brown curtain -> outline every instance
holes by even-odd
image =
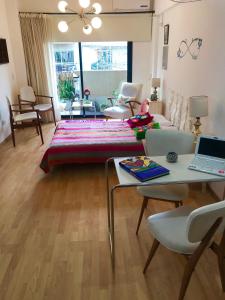
[[[46,15],[40,14],[25,14],[20,14],[20,20],[23,43],[25,58],[28,84],[33,87],[36,94],[54,96],[54,105],[57,121],[60,117],[58,109],[57,94],[52,91],[52,87],[50,75],[50,65],[49,48],[49,44],[51,40],[51,27],[48,20]],[[46,122],[53,121],[52,113],[47,112],[42,114],[42,119]],[[44,101],[41,98],[37,101]]]
[[[47,20],[45,15],[27,14],[20,14],[20,19],[22,36],[25,56],[27,74],[28,80],[28,84],[33,87],[34,91],[38,94],[44,94],[48,95],[49,93],[47,77],[47,73],[45,61],[45,50],[44,48],[48,41],[48,29]]]

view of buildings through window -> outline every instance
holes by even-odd
[[[115,89],[119,87],[121,81],[126,81],[127,77],[127,42],[87,42],[85,43],[81,43],[82,64],[84,88],[89,88],[91,92],[91,96],[95,97],[99,102],[104,97],[110,96]],[[79,43],[54,43],[54,48],[55,67],[60,101],[66,100],[65,97],[75,98],[76,97],[81,98],[81,84],[80,80],[81,76],[80,69]],[[70,89],[70,93],[65,93],[65,88]]]
[[[96,70],[109,71],[123,70],[127,70],[127,42],[110,42],[104,43],[100,42],[96,43],[88,42],[90,43],[82,43],[83,68],[84,71]]]

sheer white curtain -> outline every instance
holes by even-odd
[[[28,80],[28,84],[33,87],[34,91],[38,94],[49,95],[54,97],[54,104],[57,121],[60,119],[60,114],[58,108],[58,102],[57,89],[56,82],[54,85],[54,78],[55,74],[52,69],[53,67],[53,61],[51,47],[51,29],[50,22],[46,15],[40,14],[20,14],[20,19],[22,36],[25,56],[27,74]],[[44,118],[45,121],[52,121],[52,113],[45,113]]]

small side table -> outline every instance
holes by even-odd
[[[150,101],[149,106],[149,112],[153,114],[162,114],[163,110],[163,102],[158,100],[156,101]]]
[[[82,109],[83,113],[83,117],[86,117],[85,108],[93,108],[94,112],[94,116],[96,120],[96,109],[95,102],[93,101],[89,101],[87,104],[84,99],[84,101],[83,101],[79,101],[73,102],[72,107],[72,108],[76,108],[74,109],[78,108]]]

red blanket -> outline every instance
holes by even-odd
[[[40,166],[46,173],[50,171],[51,167],[61,164],[82,163],[95,163],[104,162],[111,157],[123,157],[140,155],[144,154],[144,148],[142,142],[136,140],[134,133],[126,122],[118,120],[71,120],[67,121],[63,121],[59,122],[49,148],[46,151],[41,162]]]

